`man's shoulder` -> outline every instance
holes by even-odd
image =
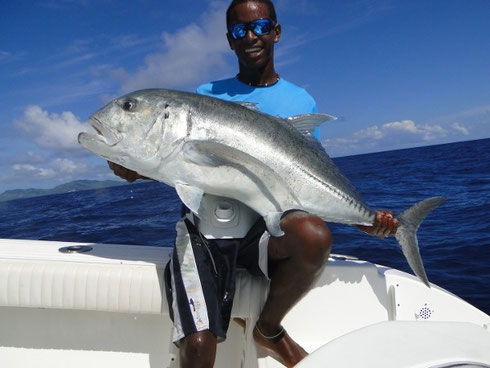
[[[307,98],[309,98],[313,100],[313,97],[307,92],[305,88],[299,86],[291,82],[284,79],[280,79],[280,84],[278,84],[281,88],[282,89],[288,93],[292,93],[296,95],[301,95]]]
[[[316,100],[306,91],[306,89],[286,80],[281,79],[277,86],[277,92],[274,97],[274,100],[281,100],[281,108],[285,111],[278,114],[284,117],[294,115],[315,112],[317,112]]]
[[[241,87],[236,78],[230,78],[208,82],[197,87],[196,92],[199,94],[211,96],[218,96],[216,97],[227,95],[231,93],[229,92],[234,92]]]

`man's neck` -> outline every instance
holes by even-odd
[[[243,67],[241,64],[239,68],[239,73],[237,76],[240,81],[251,86],[266,86],[274,84],[278,81],[279,77],[275,70],[273,66],[262,68],[264,69],[250,69]]]

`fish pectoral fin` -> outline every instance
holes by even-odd
[[[237,148],[226,145],[219,142],[202,140],[187,141],[183,148],[185,159],[200,166],[209,166],[214,167],[227,165],[228,166],[238,168],[246,168],[255,171],[260,168],[261,170],[270,172],[271,170],[259,160],[255,158],[248,153]]]
[[[305,135],[310,135],[313,130],[314,130],[323,123],[329,121],[338,119],[336,117],[326,114],[321,114],[311,113],[309,114],[303,114],[289,117],[285,119],[287,121],[295,127],[300,132]]]
[[[200,189],[196,187],[186,184],[182,183],[178,183],[174,186],[178,195],[181,200],[193,213],[198,214],[202,197],[203,197],[204,192]]]
[[[280,224],[281,219],[283,214],[283,212],[271,212],[264,216],[264,220],[268,231],[272,236],[277,237],[283,236],[285,234],[283,230],[281,229]]]
[[[225,164],[226,161],[221,157],[214,151],[212,150],[213,146],[213,143],[208,143],[204,141],[190,141],[185,143],[183,147],[184,159],[189,162],[193,163],[197,165],[202,166],[216,167]]]
[[[256,194],[260,192],[268,202],[272,205],[274,210],[280,211],[284,206],[284,202],[287,202],[290,207],[301,208],[302,206],[288,182],[264,162],[260,158],[254,157],[253,152],[246,152],[238,148],[232,147],[222,143],[214,141],[195,140],[186,142],[183,149],[185,160],[200,166],[215,168],[224,166],[231,171],[230,175],[237,175],[243,179],[249,180],[253,186]],[[281,202],[277,198],[288,199]]]

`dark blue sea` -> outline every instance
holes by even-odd
[[[444,196],[449,199],[425,220],[419,230],[419,243],[429,280],[461,297],[490,315],[490,139],[337,158],[334,160],[364,196],[366,202],[376,209],[391,209],[398,212],[423,199],[433,196]],[[10,238],[129,244],[138,244],[142,246],[172,246],[175,234],[174,225],[179,218],[180,202],[173,189],[157,182],[138,182],[130,185],[5,202],[0,202],[0,238]],[[362,259],[411,272],[394,238],[382,240],[368,236],[358,230],[345,225],[330,224],[335,239],[333,252],[352,255]]]

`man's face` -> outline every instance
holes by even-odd
[[[245,37],[240,39],[234,40],[231,35],[227,34],[228,39],[231,49],[235,51],[239,61],[244,66],[250,68],[260,68],[273,61],[273,51],[274,43],[278,42],[280,37],[280,26],[276,25],[270,33],[259,36],[255,35],[251,30],[248,30]],[[247,23],[257,19],[270,18],[268,6],[259,2],[251,1],[235,5],[230,14],[230,25],[237,23]]]

